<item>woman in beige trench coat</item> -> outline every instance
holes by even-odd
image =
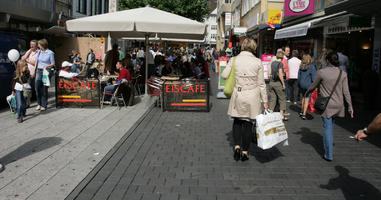
[[[264,104],[264,108],[268,110],[268,102],[264,78],[263,67],[260,59],[256,58],[253,53],[254,53],[257,46],[254,40],[247,38],[242,42],[241,49],[241,53],[235,57],[235,86],[230,101],[228,111],[228,115],[234,118],[233,128],[234,148],[234,158],[236,161],[240,160],[244,161],[248,160],[248,149],[253,135],[252,131],[255,123],[256,116],[262,113],[262,101]],[[226,79],[229,75],[233,64],[233,58],[232,58],[223,72],[222,77]]]

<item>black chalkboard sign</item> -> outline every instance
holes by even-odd
[[[209,82],[206,80],[196,81],[198,80],[181,80],[177,81],[165,81],[163,87],[163,111],[204,111],[209,112]]]
[[[65,107],[80,108],[87,107],[100,108],[100,82],[98,79],[94,79],[82,77],[77,77],[70,79],[65,78],[56,76],[56,107]]]

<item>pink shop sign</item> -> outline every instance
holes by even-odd
[[[285,13],[285,17],[286,16],[305,15],[314,13],[314,0],[285,0],[284,9]]]

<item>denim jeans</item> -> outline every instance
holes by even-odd
[[[323,122],[324,134],[323,138],[324,150],[324,157],[327,159],[333,160],[333,131],[335,118],[328,118],[322,117]]]
[[[74,64],[70,67],[70,71],[74,73],[79,73],[81,70],[81,66],[76,64]]]
[[[36,92],[37,100],[38,105],[43,106],[41,107],[47,108],[48,92],[48,87],[43,85],[42,78],[43,71],[37,70],[36,74],[35,83],[35,88]]]
[[[111,86],[106,86],[105,88],[105,92],[111,92],[109,93],[113,94],[117,88],[117,85],[109,85]],[[111,96],[109,95],[105,95],[104,100],[105,101],[109,101],[111,100]]]
[[[16,100],[17,114],[17,118],[18,120],[22,120],[23,118],[23,116],[26,112],[25,97],[24,99],[23,91],[21,91],[15,90]]]

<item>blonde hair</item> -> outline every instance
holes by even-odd
[[[21,78],[21,75],[22,77],[24,67],[28,65],[27,64],[26,61],[22,60],[20,60],[17,62],[17,66],[15,72],[15,79],[17,79]]]
[[[302,68],[304,68],[312,63],[312,57],[308,54],[304,54],[302,58],[301,65]]]
[[[48,41],[46,39],[42,39],[38,41],[38,43],[42,48],[47,49],[48,49]]]
[[[257,47],[257,46],[256,42],[252,39],[250,38],[246,38],[242,43],[241,47],[241,51],[248,51],[254,54]]]
[[[284,53],[282,51],[278,51],[276,54],[276,58],[279,59],[283,59],[284,57]]]

